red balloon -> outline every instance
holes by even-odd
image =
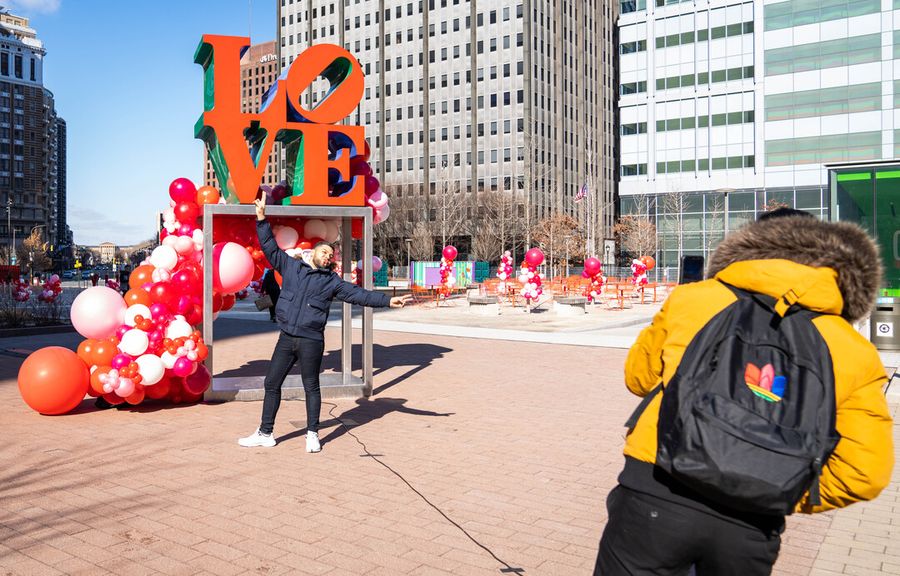
[[[252,279],[254,281],[258,281],[262,278],[264,274],[265,268],[258,263],[256,263],[254,267],[254,273]]]
[[[153,385],[149,386],[145,386],[144,391],[147,398],[154,399],[161,399],[166,397],[170,391],[170,380],[169,376],[164,376],[160,381]]]
[[[159,241],[161,244],[163,240],[170,234],[166,228],[161,228],[159,234]]]
[[[234,306],[236,299],[234,294],[227,294],[222,296],[222,304],[221,311],[226,311],[230,309]]]
[[[184,378],[184,390],[192,395],[201,395],[208,389],[211,382],[211,377],[207,368],[202,364],[198,364],[197,369],[194,373]]]
[[[186,321],[193,326],[201,324],[203,320],[203,309],[201,305],[195,303],[191,308],[191,309],[185,316]]]
[[[585,260],[584,265],[585,272],[586,272],[591,276],[593,276],[600,272],[602,267],[601,263],[596,257],[590,257]]]
[[[200,279],[194,270],[186,267],[177,271],[171,276],[170,281],[176,292],[183,295],[189,295],[200,292],[202,287]]]
[[[351,220],[351,237],[354,239],[362,239],[363,235],[363,220],[360,218],[355,218]]]
[[[373,176],[366,176],[365,179],[365,195],[369,196],[373,194],[380,189],[380,184],[378,180]]]
[[[350,158],[350,174],[356,176],[371,177],[373,173],[371,168],[366,160],[360,156],[355,156]]]
[[[171,183],[169,189],[170,198],[177,203],[181,202],[192,201],[196,198],[196,193],[197,191],[195,186],[188,178],[178,178]]]
[[[544,255],[542,251],[538,248],[531,248],[526,254],[526,261],[530,266],[535,267],[539,266],[544,260]]]
[[[39,413],[53,415],[66,413],[77,407],[84,398],[90,385],[90,373],[84,361],[74,352],[66,348],[52,346],[37,350],[27,357],[20,368],[18,375],[18,384],[20,393],[26,404]]]
[[[357,156],[355,157],[360,157],[364,160],[368,161],[370,157],[370,147],[368,141],[369,140],[365,140],[364,145],[364,149],[361,151],[357,150]]]
[[[200,212],[197,204],[191,200],[192,201],[179,202],[174,208],[176,219],[181,223],[194,223],[199,215]]]
[[[153,302],[164,304],[171,308],[173,302],[177,297],[177,295],[170,284],[167,282],[158,282],[153,284],[150,290],[150,297]]]
[[[213,297],[213,312],[216,313],[222,310],[223,304],[223,295],[218,292],[214,292]]]
[[[442,252],[444,258],[448,260],[453,260],[457,257],[458,253],[457,249],[453,245],[445,246]]]
[[[297,244],[296,248],[298,249],[305,250],[311,249],[313,248],[313,244],[311,241],[307,240],[302,240]]]

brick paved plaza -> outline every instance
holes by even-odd
[[[243,449],[235,441],[256,427],[262,406],[258,402],[98,411],[87,400],[78,413],[59,417],[38,416],[22,403],[14,380],[24,352],[54,343],[74,347],[80,339],[74,334],[0,340],[0,434],[0,574],[110,574],[489,575],[510,567],[529,575],[590,575],[605,517],[604,500],[622,464],[623,423],[636,402],[621,382],[626,350],[376,331],[375,393],[371,399],[323,405],[323,453],[311,455],[304,452],[305,411],[302,402],[283,403],[275,432],[280,444],[272,449]],[[900,507],[896,480],[878,500],[833,514],[790,518],[776,575],[900,573]],[[217,355],[227,348],[249,361],[267,359],[276,336],[272,333],[221,340]],[[327,350],[338,350],[338,330],[329,327]],[[371,457],[329,410],[379,459],[403,479]],[[492,552],[482,549],[440,512]]]

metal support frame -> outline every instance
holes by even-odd
[[[262,400],[264,377],[216,378],[213,369],[213,362],[215,347],[213,331],[213,228],[215,216],[249,216],[255,219],[255,206],[243,204],[218,204],[204,206],[203,217],[204,244],[203,265],[203,337],[209,351],[205,364],[212,375],[212,384],[203,396],[206,401],[239,400]],[[341,375],[338,379],[321,378],[322,397],[355,397],[371,395],[373,387],[373,321],[372,308],[363,308],[362,329],[362,378],[352,375],[352,320],[350,303],[342,303],[342,327]],[[340,219],[343,279],[349,281],[351,277],[352,257],[351,218],[363,218],[363,262],[371,262],[373,249],[372,234],[372,210],[367,207],[344,207],[289,205],[270,205],[266,207],[267,217],[272,216]],[[299,376],[289,376],[282,394],[283,399],[303,398],[303,391]],[[366,269],[363,286],[370,291],[373,287],[372,272]]]

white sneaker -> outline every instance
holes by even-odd
[[[254,433],[249,436],[242,438],[238,440],[239,445],[245,447],[274,447],[276,444],[273,434],[262,434],[258,428]]]
[[[308,431],[306,438],[306,451],[309,453],[316,453],[321,451],[321,447],[319,439],[317,432]]]

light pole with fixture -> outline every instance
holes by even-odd
[[[411,256],[411,246],[412,238],[406,238],[405,241],[407,248],[407,266],[408,286],[411,290],[412,284]]]

